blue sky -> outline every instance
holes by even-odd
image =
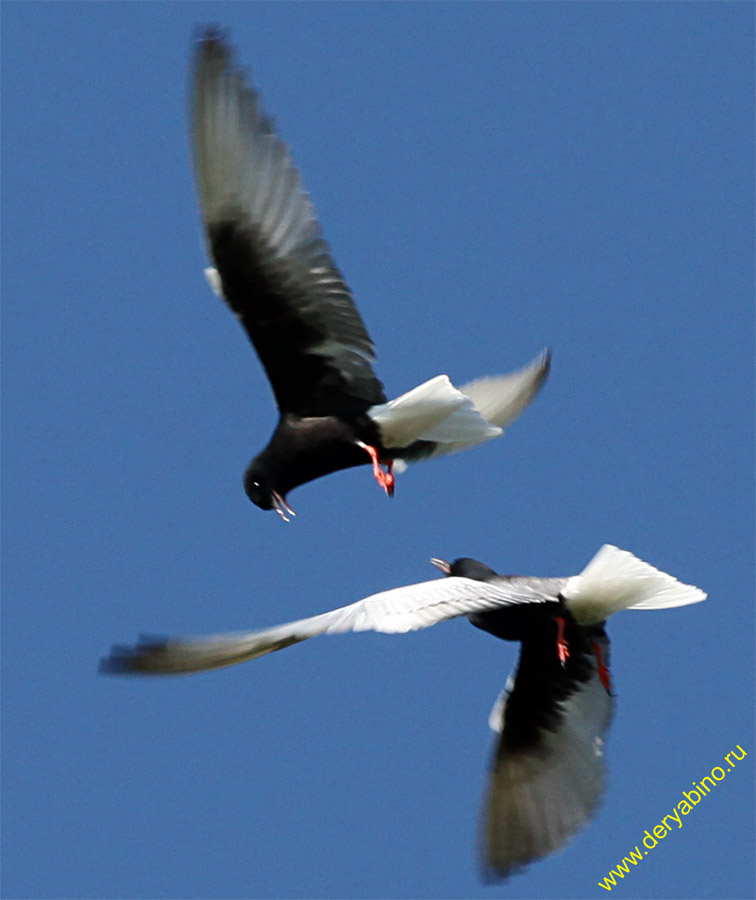
[[[611,894],[636,898],[753,897],[754,697],[753,492],[753,5],[743,3],[196,4],[3,4],[3,301],[4,327],[3,896],[10,898],[588,898],[606,895],[597,883],[737,744],[749,754]],[[299,488],[291,497],[299,518],[289,526],[251,506],[241,488],[241,474],[276,422],[264,373],[237,324],[209,289],[187,143],[187,70],[193,27],[212,20],[228,27],[312,192],[323,228],[378,348],[377,371],[392,396],[444,371],[457,382],[518,367],[548,344],[554,352],[552,375],[542,394],[505,438],[472,452],[412,468],[388,501],[364,467]],[[603,542],[613,542],[710,593],[705,604],[677,610],[619,615],[610,622],[617,715],[608,741],[609,788],[595,821],[565,850],[504,885],[481,886],[474,863],[478,813],[492,741],[487,714],[516,659],[516,649],[457,621],[415,635],[326,637],[235,669],[176,680],[108,680],[95,673],[99,656],[141,632],[194,634],[270,625],[345,604],[378,590],[435,577],[427,558],[473,555],[502,572],[565,576],[579,571]]]

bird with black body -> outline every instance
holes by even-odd
[[[374,347],[347,286],[332,259],[300,177],[259,98],[235,63],[226,39],[216,28],[208,28],[199,36],[193,68],[192,135],[198,191],[212,268],[205,270],[211,286],[237,316],[266,370],[279,411],[279,422],[267,446],[251,462],[244,475],[245,492],[260,509],[274,509],[285,521],[293,513],[286,494],[297,486],[342,469],[372,463],[374,476],[389,496],[394,492],[394,475],[411,462],[463,449],[496,437],[534,398],[549,371],[550,357],[545,351],[526,367],[508,375],[482,378],[456,389],[446,375],[439,375],[389,402],[373,369]]]
[[[261,631],[221,635],[197,639],[143,639],[134,647],[116,646],[100,665],[102,673],[122,675],[168,675],[204,671],[229,666],[279,650],[317,635],[371,630],[386,633],[402,633],[425,628],[455,617],[466,616],[474,626],[502,639],[521,642],[518,668],[491,712],[489,723],[498,736],[493,755],[484,822],[482,860],[486,877],[505,877],[564,846],[592,817],[604,788],[603,744],[612,716],[612,694],[609,671],[609,641],[604,626],[606,617],[623,609],[661,609],[704,601],[706,594],[611,545],[604,545],[579,575],[559,578],[500,575],[478,561],[462,558],[450,563],[435,558],[431,561],[448,577],[388,590],[328,612]]]

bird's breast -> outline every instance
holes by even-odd
[[[553,631],[554,626],[553,621],[555,616],[569,614],[560,602],[547,601],[516,605],[473,614],[468,617],[474,626],[504,640],[525,641]]]
[[[278,490],[285,492],[299,485],[339,470],[370,463],[370,455],[357,443],[362,442],[377,446],[380,455],[383,449],[378,442],[377,428],[366,416],[349,420],[334,416],[320,417],[300,417],[285,415],[281,420],[268,446],[261,455],[276,466]]]

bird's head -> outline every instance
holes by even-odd
[[[264,471],[253,461],[245,472],[244,483],[245,492],[251,501],[260,508],[264,510],[274,509],[283,520],[288,522],[296,514],[286,500],[285,495],[274,489]]]
[[[491,579],[497,577],[497,573],[489,567],[482,563],[470,558],[459,558],[450,563],[444,560],[436,558],[432,558],[430,562],[446,575],[451,576],[463,577],[475,580],[486,581]]]
[[[268,510],[273,508],[272,490],[264,481],[261,476],[248,469],[245,474],[244,483],[244,488],[247,495],[252,502],[263,510]]]

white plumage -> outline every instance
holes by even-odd
[[[578,622],[585,624],[601,621],[613,613],[626,608],[650,609],[684,605],[701,601],[707,596],[698,588],[682,583],[629,553],[611,545],[603,545],[581,574],[568,578],[544,578],[529,576],[499,576],[496,581],[483,581],[455,576],[407,585],[378,593],[337,609],[263,630],[214,635],[203,638],[174,638],[149,647],[151,671],[156,674],[204,671],[246,661],[318,635],[365,631],[404,633],[429,627],[452,618],[523,604],[556,602],[561,594]],[[137,661],[141,651],[136,647],[132,660]]]
[[[676,607],[702,601],[707,595],[696,587],[685,584],[636,557],[631,553],[608,544],[603,546],[580,574],[569,579],[562,592],[568,606],[578,622],[585,625],[598,622],[623,609],[656,609]]]
[[[458,388],[443,374],[386,403],[372,408],[367,412],[379,426],[384,445],[388,447],[404,447],[416,440],[435,442],[437,446],[421,459],[428,459],[461,451],[497,437],[521,414],[538,392],[548,373],[550,362],[549,352],[544,351],[525,367],[506,375],[482,377]],[[399,474],[405,471],[412,460],[396,459],[393,472]]]
[[[203,671],[240,663],[319,635],[372,630],[387,633],[402,633],[425,628],[458,616],[468,616],[474,625],[503,639],[521,641],[519,668],[492,710],[488,722],[497,734],[484,816],[483,865],[487,874],[501,878],[564,846],[593,815],[604,788],[603,744],[613,711],[609,673],[609,642],[602,621],[621,609],[656,609],[695,603],[705,599],[705,592],[677,580],[613,545],[604,545],[579,575],[561,578],[498,575],[476,560],[433,561],[448,577],[383,591],[343,607],[264,630],[194,639],[146,640],[133,648],[116,647],[101,668],[109,673],[172,674]]]

